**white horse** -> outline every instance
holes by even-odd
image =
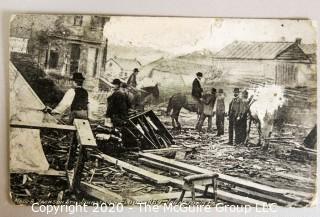
[[[262,86],[248,91],[249,95],[249,123],[248,125],[245,143],[248,144],[250,132],[251,125],[252,121],[256,124],[258,131],[259,136],[258,145],[262,145],[263,149],[267,150],[269,146],[269,142],[268,138],[270,138],[273,129],[273,125],[276,113],[279,108],[283,105],[285,101],[284,94],[284,88],[280,86],[274,85],[265,85],[267,86]]]

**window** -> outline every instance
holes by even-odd
[[[53,68],[53,69],[57,68],[58,64],[59,55],[58,52],[54,51],[51,50],[50,53],[49,64],[49,68]]]
[[[82,26],[83,16],[74,16],[74,24],[72,25],[77,26]]]

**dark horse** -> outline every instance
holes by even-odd
[[[170,115],[171,110],[172,111],[171,115],[172,125],[174,129],[181,130],[181,125],[178,119],[179,119],[179,115],[182,108],[184,108],[192,112],[197,112],[198,110],[198,103],[195,101],[188,100],[188,99],[187,95],[180,93],[176,93],[178,94],[173,95],[169,100],[166,113],[168,114],[166,115]]]
[[[144,108],[145,104],[151,102],[152,98],[154,98],[156,102],[159,98],[159,91],[158,84],[154,85],[156,86],[152,86],[144,87],[140,89],[130,89],[130,93],[129,97],[131,102],[132,108],[139,111],[144,111]]]

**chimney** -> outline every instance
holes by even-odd
[[[301,43],[302,39],[300,38],[296,38],[295,43],[295,44],[300,45],[301,45]]]

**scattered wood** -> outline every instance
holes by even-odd
[[[182,147],[171,147],[169,148],[156,149],[146,150],[142,150],[143,153],[158,153],[158,154],[170,152],[183,150],[186,151],[190,151],[193,149]]]
[[[153,173],[130,164],[112,157],[104,154],[100,154],[100,157],[104,160],[110,163],[115,165],[119,165],[125,170],[140,176],[148,180],[158,184],[165,184],[169,182],[169,178],[164,176]]]
[[[121,202],[123,201],[123,199],[120,195],[108,190],[108,189],[84,182],[82,181],[80,184],[80,190],[91,196],[104,202],[110,203]]]
[[[292,149],[291,151],[291,155],[299,159],[304,160],[316,160],[317,158],[317,154],[318,153],[309,151],[297,149]]]
[[[75,127],[78,140],[78,143],[82,145],[83,146],[97,147],[96,141],[94,137],[89,123],[88,120],[80,119],[75,119],[74,122]]]
[[[138,158],[138,162],[142,162],[141,163],[154,168],[160,169],[167,172],[177,172],[181,175],[187,176],[185,175],[189,175],[193,174],[184,170],[179,169],[163,164],[157,162],[144,158]]]
[[[136,196],[130,196],[129,199],[130,199],[137,202],[157,201],[166,200],[171,200],[179,198],[181,194],[181,192],[170,192],[172,193],[168,193],[152,194],[147,194]],[[191,192],[186,192],[185,194],[185,198],[190,198],[191,196]],[[196,192],[196,197],[200,196],[203,194],[197,193]]]
[[[275,196],[279,195],[290,194],[297,195],[303,197],[307,197],[311,195],[306,193],[290,190],[284,189],[280,189],[260,184],[250,181],[230,176],[224,174],[218,173],[219,177],[218,176],[218,180],[224,182],[255,191],[266,194]],[[215,172],[205,169],[192,165],[180,162],[174,160],[159,156],[149,153],[141,153],[140,151],[139,155],[145,158],[149,159],[168,165],[172,167],[175,167],[181,170],[182,169],[189,172],[196,174],[212,174]]]

